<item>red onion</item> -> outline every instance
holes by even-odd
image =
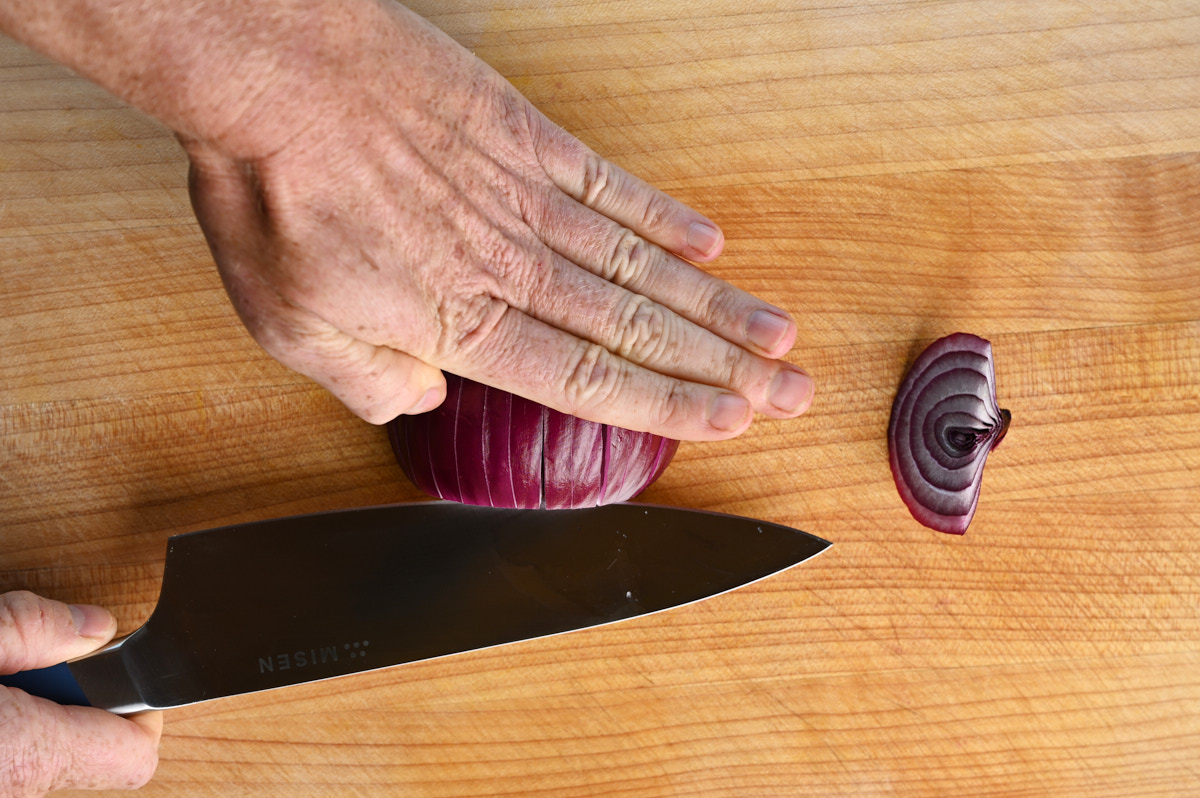
[[[578,419],[517,396],[447,373],[447,400],[437,409],[420,415],[399,417],[388,423],[389,437],[399,465],[416,486],[432,496],[462,503],[497,507],[563,509],[602,505],[626,500],[641,492],[659,477],[678,449],[678,441]]]
[[[991,344],[972,334],[956,333],[935,341],[918,357],[900,387],[893,404],[888,433],[890,467],[900,494],[916,521],[944,533],[964,534],[974,514],[980,491],[983,470],[988,454],[1005,437],[1012,415],[997,406]]]

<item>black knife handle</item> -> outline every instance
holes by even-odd
[[[47,668],[26,671],[10,675],[0,675],[0,686],[18,688],[34,696],[47,699],[63,705],[92,706],[67,663],[61,663]]]

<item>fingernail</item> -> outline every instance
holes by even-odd
[[[694,250],[706,256],[714,253],[723,238],[722,233],[717,229],[707,224],[697,222],[691,224],[687,236],[687,244]]]
[[[778,373],[772,382],[768,398],[772,405],[782,412],[789,414],[798,414],[806,410],[811,403],[815,390],[815,383],[811,376],[797,369],[785,368]]]
[[[791,328],[790,320],[775,313],[764,310],[757,310],[749,318],[746,329],[746,336],[749,341],[765,352],[772,353],[778,348]]]
[[[71,604],[69,608],[78,634],[82,637],[100,637],[106,634],[112,622],[112,616],[107,610],[99,606]]]
[[[442,392],[439,388],[435,387],[427,390],[421,399],[409,412],[410,416],[431,411],[437,408],[443,400]]]
[[[717,430],[728,431],[738,429],[745,421],[750,412],[750,405],[746,399],[736,394],[730,393],[721,393],[714,398],[710,406],[708,419],[711,426]]]

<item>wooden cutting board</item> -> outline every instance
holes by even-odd
[[[794,359],[819,379],[817,404],[798,421],[761,421],[737,442],[687,445],[646,499],[792,523],[835,542],[833,550],[789,574],[701,605],[604,629],[348,679],[168,711],[161,766],[146,795],[231,796],[1188,796],[1200,794],[1200,204],[1200,2],[880,2],[462,2],[413,5],[510,79],[567,131],[722,223],[730,243],[712,271],[791,310],[801,322]],[[0,586],[112,606],[126,632],[146,619],[157,593],[168,534],[278,515],[421,498],[394,467],[384,435],[260,352],[241,329],[223,293],[186,199],[184,157],[163,129],[37,55],[0,41]],[[896,494],[887,466],[885,432],[891,399],[906,366],[928,340],[961,329],[993,341],[1000,397],[1015,421],[989,462],[980,511],[965,538],[938,535],[913,522]]]

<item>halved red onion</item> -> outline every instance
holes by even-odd
[[[984,466],[989,452],[997,446],[1006,434],[1012,415],[998,407],[991,344],[986,340],[968,333],[956,333],[935,341],[917,358],[894,399],[888,433],[889,462],[899,493],[915,519],[928,527],[945,533],[964,534],[972,518],[978,502]]]
[[[565,509],[601,505],[627,500],[641,492],[660,476],[678,449],[679,441],[579,419],[517,396],[447,373],[447,399],[438,409],[419,415],[398,417],[387,424],[392,448],[403,471],[422,491],[441,499],[494,507]]]

